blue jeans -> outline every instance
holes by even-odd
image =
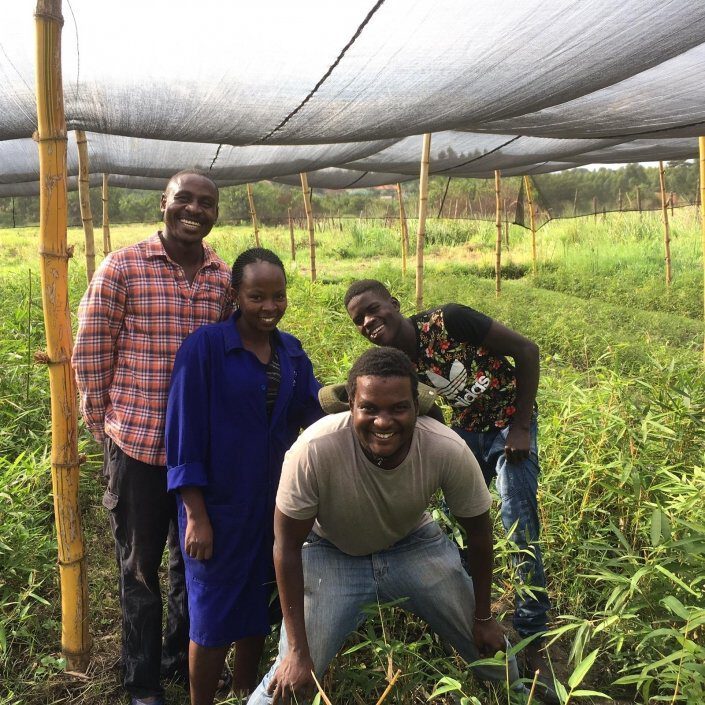
[[[460,428],[453,428],[464,440],[477,459],[488,487],[495,476],[496,486],[501,499],[501,519],[511,541],[515,543],[521,552],[516,561],[521,580],[530,590],[517,591],[513,625],[522,638],[546,631],[548,627],[547,612],[551,606],[546,591],[546,583],[541,553],[538,543],[540,532],[540,521],[538,512],[537,493],[539,469],[537,447],[537,423],[535,414],[531,423],[531,450],[528,458],[520,463],[512,464],[507,461],[504,450],[508,428],[480,433],[469,432]],[[513,533],[509,533],[516,522]]]
[[[434,521],[418,529],[388,549],[365,556],[351,556],[342,552],[331,543],[312,532],[302,549],[304,584],[304,615],[311,657],[319,680],[349,634],[361,625],[365,617],[361,608],[371,603],[392,601],[403,598],[402,607],[427,622],[431,629],[454,646],[466,661],[471,662],[480,658],[472,633],[475,602],[472,581],[463,568],[457,549]],[[260,705],[272,703],[266,690],[280,663],[289,650],[286,629],[282,626],[278,655],[274,664],[248,700],[248,705]],[[505,667],[478,666],[473,670],[480,678],[498,681],[506,681]],[[521,688],[515,657],[511,657],[508,664],[510,681],[516,689]]]

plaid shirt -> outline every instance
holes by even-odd
[[[230,314],[230,272],[226,264],[204,242],[204,261],[190,286],[182,268],[168,257],[157,233],[146,240],[109,254],[95,274],[80,304],[78,314],[79,325],[72,360],[81,397],[81,413],[89,429],[99,442],[109,435],[127,455],[148,464],[165,465],[164,427],[170,377],[176,353],[185,337],[202,325],[222,320]]]

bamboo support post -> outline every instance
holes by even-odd
[[[530,177],[528,176],[524,176],[524,184],[529,206],[531,235],[532,253],[532,271],[533,275],[536,275],[537,269],[536,231],[534,208]]]
[[[250,214],[253,225],[254,230],[255,246],[259,248],[262,245],[260,244],[259,231],[257,217],[253,195],[252,185],[248,183],[246,187]]]
[[[509,248],[509,217],[507,205],[507,200],[505,197],[503,200],[504,224],[504,231],[505,245],[508,250]]]
[[[302,187],[309,237],[310,264],[311,272],[311,281],[316,282],[316,261],[315,238],[315,230],[307,176],[307,172],[301,172],[300,175]]]
[[[705,217],[703,217],[703,209],[705,209],[705,137],[701,136],[699,139],[699,174],[700,178],[699,187],[699,192],[701,208],[700,217],[702,241],[702,247],[704,282],[703,300],[705,312]],[[705,363],[705,341],[704,339],[703,360]]]
[[[423,307],[423,271],[424,263],[423,259],[425,240],[425,226],[428,204],[428,184],[431,138],[431,133],[425,133],[423,137],[422,153],[420,167],[419,194],[419,205],[417,235],[416,252],[416,286],[415,290],[416,310],[421,311]]]
[[[109,191],[108,174],[104,173],[102,175],[102,190],[101,194],[102,204],[102,219],[103,241],[103,253],[106,257],[111,251],[110,227],[109,210]]]
[[[64,111],[61,69],[61,0],[38,0],[35,13],[37,130],[40,173],[40,263],[43,308],[47,344],[46,359],[50,381],[52,441],[51,454],[52,482],[57,538],[62,614],[61,643],[67,671],[85,671],[90,657],[91,641],[89,631],[87,574],[78,495],[79,477],[77,396],[70,361],[72,346],[68,291],[67,204],[66,160],[67,135]]]
[[[666,285],[670,286],[672,280],[670,246],[670,230],[666,195],[665,184],[665,173],[663,161],[659,161],[659,177],[663,217],[664,221],[664,239],[665,265]]]
[[[399,207],[400,228],[401,236],[402,269],[403,276],[405,276],[407,272],[407,262],[409,242],[408,229],[405,213],[401,184],[397,181],[397,191]]]
[[[78,150],[79,172],[79,181],[78,179],[80,209],[85,241],[86,275],[89,284],[95,271],[95,249],[93,220],[90,199],[89,168],[88,158],[87,139],[84,130],[75,130],[75,136]]]
[[[290,240],[291,258],[294,262],[296,258],[296,246],[294,234],[294,227],[292,218],[291,213],[291,208],[287,208],[288,216],[288,220]]]
[[[495,220],[497,234],[496,237],[495,260],[495,272],[496,296],[499,297],[501,292],[501,258],[502,236],[502,212],[501,189],[501,178],[499,169],[494,171],[495,187],[496,215],[496,222]]]

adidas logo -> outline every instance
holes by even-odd
[[[467,389],[468,374],[464,365],[456,359],[451,365],[450,374],[450,380],[429,370],[425,373],[428,379],[438,392],[442,396],[453,406],[460,407],[468,407],[482,394],[490,387],[490,379],[483,375],[474,380],[472,385]]]

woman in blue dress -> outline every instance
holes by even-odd
[[[297,338],[276,329],[287,308],[286,277],[281,260],[269,250],[255,248],[242,253],[233,265],[232,284],[237,310],[227,321],[202,327],[185,340],[176,357],[167,409],[166,438],[169,489],[177,493],[182,551],[185,557],[190,621],[189,676],[192,705],[211,705],[229,646],[236,643],[235,689],[248,694],[256,685],[258,664],[269,625],[268,608],[274,585],[272,559],[274,503],[284,454],[302,429],[323,415],[316,396],[320,385],[314,377],[311,363]]]

